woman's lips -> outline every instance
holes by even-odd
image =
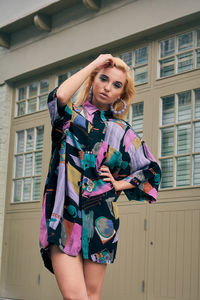
[[[100,96],[105,99],[109,98],[107,97],[109,96],[105,93],[100,93]]]

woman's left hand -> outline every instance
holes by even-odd
[[[103,176],[107,178],[103,178],[103,182],[104,181],[110,182],[113,186],[115,190],[115,191],[119,191],[129,189],[135,188],[135,185],[134,185],[130,183],[125,180],[122,180],[116,181],[111,173],[109,168],[107,166],[103,165],[102,165],[100,169],[100,176]]]
[[[101,180],[108,182],[110,182],[113,186],[116,191],[119,191],[120,190],[120,186],[119,182],[121,181],[116,181],[110,171],[109,167],[108,167],[104,165],[103,164],[99,170],[100,170],[100,176],[103,176],[108,178],[104,178]]]

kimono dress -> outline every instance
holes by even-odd
[[[160,168],[147,146],[134,131],[128,123],[120,119],[114,118],[111,111],[100,111],[88,101],[81,106],[77,107],[70,101],[63,108],[58,105],[56,93],[57,87],[48,95],[48,106],[52,127],[52,149],[48,173],[44,189],[40,227],[40,250],[45,266],[53,273],[49,248],[50,244],[56,244],[65,253],[72,256],[76,256],[81,252],[83,259],[88,259],[97,263],[107,264],[115,262],[119,229],[119,216],[116,202],[120,194],[114,188],[110,182],[103,181],[103,177],[99,175],[99,170],[102,165],[108,166],[115,180],[124,180],[132,184],[134,188],[123,190],[129,200],[144,201],[151,203],[156,201],[161,173]]]

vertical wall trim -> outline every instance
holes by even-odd
[[[147,219],[145,217],[144,222],[144,230],[147,231]]]
[[[145,282],[146,281],[142,280],[142,292],[146,291],[145,290]]]
[[[7,85],[8,84],[2,84],[4,85],[0,85],[0,105],[1,109],[0,116],[0,276],[1,278],[2,256],[3,235],[4,229],[5,206],[6,204],[6,191],[7,175],[8,167],[7,169],[8,160],[8,156],[9,150],[8,152],[10,136],[11,123],[12,101],[12,88]]]

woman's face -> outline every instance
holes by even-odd
[[[95,77],[92,85],[93,87],[93,93],[92,104],[99,108],[101,110],[108,110],[110,106],[110,104],[115,102],[116,100],[120,98],[123,93],[125,84],[126,82],[126,75],[122,70],[118,69],[115,67],[110,67],[108,68],[104,68],[99,71]]]

